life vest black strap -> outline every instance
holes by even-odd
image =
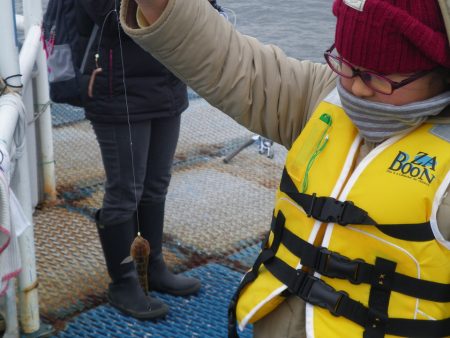
[[[280,185],[280,190],[287,195],[300,206],[304,209],[308,217],[311,217],[322,222],[333,223],[337,223],[341,225],[353,224],[368,225],[376,225],[375,221],[369,217],[367,212],[353,204],[351,201],[345,201],[343,202],[331,197],[317,197],[316,194],[311,195],[302,193],[299,192],[288,173],[286,169],[284,169]]]
[[[329,250],[323,247],[317,247],[294,235],[292,232],[285,228],[282,233],[281,243],[290,251],[295,255],[300,258],[303,265],[325,276],[335,278],[346,279],[355,284],[359,284],[364,283],[372,285],[378,283],[379,276],[380,274],[375,265],[369,264],[360,259],[351,259]],[[450,302],[450,285],[414,278],[394,271],[389,286],[391,290],[416,298],[439,302]]]
[[[429,222],[413,224],[379,224],[369,217],[366,211],[356,206],[351,201],[340,201],[330,197],[317,197],[316,194],[311,195],[300,193],[293,182],[286,169],[284,169],[280,185],[280,190],[286,194],[294,201],[304,209],[308,217],[312,217],[323,222],[331,222],[343,225],[351,224],[364,225],[374,225],[382,232],[387,235],[399,239],[411,241],[429,241],[435,239]]]
[[[383,334],[388,334],[407,337],[441,337],[450,335],[450,318],[439,320],[416,320],[396,318],[388,318],[385,313],[372,308],[368,308],[361,303],[349,297],[347,293],[343,291],[338,291],[320,279],[301,270],[294,269],[284,262],[276,257],[275,257],[264,265],[275,277],[286,285],[290,293],[299,297],[310,304],[327,309],[335,316],[341,316],[358,324],[364,328],[370,328],[365,337],[370,338],[378,337],[373,332],[383,332]]]
[[[321,280],[300,270],[295,270],[275,256],[280,244],[284,245],[287,249],[300,258],[302,264],[325,276],[346,279],[355,284],[366,283],[372,285],[378,281],[380,276],[374,266],[366,263],[360,259],[353,260],[322,247],[316,247],[296,236],[285,227],[285,218],[281,210],[277,216],[272,218],[271,228],[273,235],[272,245],[267,247],[270,231],[262,244],[262,250],[251,269],[243,278],[230,303],[228,314],[229,321],[228,326],[229,338],[238,338],[236,323],[236,306],[239,295],[246,286],[257,278],[259,269],[262,263],[276,277],[288,287],[289,293],[297,294],[291,290],[308,290],[304,296],[311,300],[310,303],[329,309],[332,313],[343,316],[365,327],[371,326],[372,330],[366,330],[365,338],[377,338],[374,333],[384,332],[393,334],[411,336],[438,337],[450,335],[450,319],[435,321],[423,321],[400,319],[387,319],[385,315],[375,309],[368,309],[359,302],[349,299],[345,292],[335,290]],[[388,290],[396,291],[417,298],[441,302],[450,302],[450,285],[443,284],[417,279],[394,272],[389,280]],[[403,327],[408,324],[408,328]]]
[[[283,214],[279,213],[277,217],[272,217],[271,229],[274,234],[274,238],[272,244],[269,249],[267,246],[269,236],[269,232],[262,244],[262,250],[255,261],[251,270],[246,273],[230,302],[228,309],[228,338],[235,338],[239,337],[237,332],[236,321],[236,309],[238,297],[245,286],[252,282],[257,278],[259,269],[261,265],[266,263],[275,257],[275,253],[278,249],[281,242],[282,236],[284,230],[285,218]]]
[[[369,295],[368,307],[385,318],[388,318],[388,311],[391,294],[391,285],[397,263],[378,257],[377,258],[374,266],[378,280],[372,282]],[[376,326],[367,326],[363,334],[363,338],[384,338],[385,332],[385,326],[381,323]]]
[[[376,227],[382,232],[388,236],[403,240],[419,242],[423,242],[427,241],[436,240],[434,235],[429,221],[424,223],[406,224],[377,224]]]

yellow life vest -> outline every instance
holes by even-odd
[[[281,303],[286,295],[295,294],[307,302],[306,325],[308,337],[326,338],[333,337],[368,337],[420,336],[435,337],[450,336],[450,245],[439,232],[436,221],[437,208],[450,182],[450,127],[426,123],[409,134],[391,138],[377,147],[355,168],[355,161],[362,140],[354,126],[341,107],[336,93],[332,93],[315,111],[288,154],[282,180],[277,194],[271,231],[254,266],[245,276],[230,308],[235,314],[240,328],[265,316]]]

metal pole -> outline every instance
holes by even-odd
[[[56,174],[53,143],[53,134],[51,114],[51,109],[49,93],[47,67],[46,58],[42,48],[38,53],[36,63],[37,61],[38,73],[35,82],[36,87],[35,106],[38,113],[43,112],[37,120],[37,126],[39,133],[40,143],[40,164],[42,168],[44,195],[45,201],[54,202],[57,200],[56,184]]]
[[[11,1],[0,1],[0,42],[2,47],[2,51],[0,54],[0,76],[4,78],[14,75],[20,74],[18,56],[18,49],[16,44],[14,23],[13,14],[13,7]],[[8,83],[15,86],[19,86],[21,83],[20,77],[13,77],[8,80]]]
[[[52,126],[50,100],[48,81],[47,65],[45,54],[43,48],[38,48],[36,61],[37,69],[37,74],[35,80],[35,109],[40,116],[36,123],[38,133],[40,149],[39,148],[40,157],[39,162],[42,167],[42,173],[44,192],[44,199],[53,203],[57,199],[56,186],[55,161],[54,156]],[[24,27],[26,31],[30,32],[37,27],[41,27],[43,13],[41,1],[31,0],[23,0],[24,19],[25,23]]]
[[[0,307],[6,323],[6,330],[4,334],[5,338],[19,338],[19,329],[17,317],[16,292],[15,291],[15,279],[11,279],[5,283],[7,283],[6,295],[4,299],[0,299]],[[0,221],[2,225],[6,226],[6,229],[11,229],[11,224],[9,192],[9,188],[6,177],[0,177]],[[10,115],[8,113],[8,109],[1,109],[2,122],[6,122],[14,131],[16,124],[9,124],[9,118],[11,115],[12,119],[17,123],[17,118],[14,120],[14,114]],[[8,133],[10,135],[0,134],[2,138],[4,138],[7,144],[11,143],[13,135]],[[15,239],[11,240],[10,245],[14,244]],[[13,256],[15,250],[13,248]],[[5,310],[2,306],[6,306]]]
[[[24,85],[29,84],[30,80],[31,80],[33,68],[38,54],[41,50],[41,41],[40,43],[41,30],[40,26],[36,25],[32,25],[26,33],[25,40],[20,51],[19,58],[19,65],[22,77],[22,82]]]
[[[17,13],[15,17],[16,27],[17,29],[23,32],[24,30],[24,19],[23,15],[19,15]]]
[[[8,282],[8,287],[6,295],[6,330],[4,334],[4,338],[16,338],[20,337],[18,324],[17,317],[16,296],[15,287],[15,280],[13,279]]]
[[[22,261],[22,271],[19,277],[19,302],[20,322],[23,333],[28,334],[32,334],[38,332],[40,328],[40,323],[37,282],[35,253],[34,234],[34,227],[28,227],[25,231],[19,238],[19,243]],[[22,157],[18,160],[12,186],[16,187],[16,194],[21,204],[25,214],[32,223],[32,217],[33,209],[30,191],[31,184],[30,179],[29,157],[26,150],[27,146],[25,144],[25,151]],[[35,45],[36,41],[36,32],[32,32],[33,21],[30,20],[34,14],[30,12],[30,7],[26,8],[25,2],[23,3],[24,17],[24,32],[27,41],[29,38],[30,50],[34,52],[31,58],[35,59],[38,46]],[[31,75],[28,75],[29,67],[28,69],[29,61],[35,60],[27,60],[27,54],[21,53],[22,61],[23,71],[27,72],[24,85],[27,85]],[[38,37],[37,42],[40,42]]]
[[[27,227],[19,238],[19,244],[22,263],[22,270],[19,276],[19,302],[20,320],[22,331],[26,334],[30,334],[39,331],[40,327],[40,322],[38,302],[38,285],[36,273],[35,248],[34,241],[34,231],[33,227]],[[31,200],[29,192],[30,181],[29,176],[28,157],[25,150],[23,155],[18,161],[11,185],[13,188],[27,218],[32,221],[32,209]]]
[[[28,227],[25,231],[19,238],[19,243],[22,259],[22,271],[19,277],[20,303],[21,322],[24,333],[32,333],[39,330],[40,324],[37,291],[37,286],[34,243],[34,232],[32,227]],[[2,46],[2,53],[0,53],[0,76],[5,77],[16,75],[20,73],[18,48],[17,48],[15,36],[14,13],[12,1],[0,1],[0,43]],[[11,186],[15,187],[16,195],[22,206],[26,216],[30,220],[32,220],[32,209],[29,188],[30,184],[29,179],[28,155],[25,147],[23,155],[18,161]],[[21,85],[21,77],[14,77],[7,80],[10,85],[18,86]]]
[[[17,125],[19,117],[19,112],[11,105],[3,105],[0,109],[1,116],[0,119],[0,142],[4,143],[7,147],[8,152],[11,153],[11,146],[16,125]],[[0,102],[2,100],[0,96]]]

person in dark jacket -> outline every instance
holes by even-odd
[[[77,0],[77,26],[85,47],[82,51],[87,49],[82,79],[83,102],[87,118],[92,123],[101,151],[106,177],[105,191],[102,208],[96,212],[96,223],[109,274],[112,280],[108,289],[108,299],[111,305],[130,315],[140,319],[152,319],[163,317],[168,311],[167,305],[155,298],[145,295],[139,284],[134,263],[128,259],[132,242],[139,230],[142,236],[149,241],[151,250],[148,268],[149,286],[151,290],[182,296],[196,293],[200,288],[200,280],[171,273],[165,264],[162,253],[162,241],[165,199],[171,175],[171,168],[180,129],[180,115],[188,106],[187,90],[185,85],[149,54],[143,50],[121,31],[119,36],[118,18],[114,9],[115,0]]]

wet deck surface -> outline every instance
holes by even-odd
[[[56,327],[60,337],[101,337],[105,336],[136,337],[152,336],[169,337],[226,337],[227,320],[226,312],[229,301],[243,274],[251,265],[258,250],[258,244],[269,226],[274,197],[286,154],[285,148],[275,143],[273,159],[260,153],[256,143],[243,150],[227,164],[223,162],[224,157],[254,135],[193,94],[189,109],[183,114],[180,138],[176,151],[173,175],[167,198],[164,241],[164,254],[169,265],[176,272],[184,272],[200,278],[204,285],[198,296],[183,298],[160,295],[172,308],[166,321],[154,322],[141,322],[122,315],[105,303],[105,291],[109,282],[93,219],[94,211],[102,205],[104,175],[99,150],[90,124],[84,120],[77,110],[67,106],[53,106],[54,138],[59,199],[57,205],[41,205],[34,214],[41,317]],[[244,335],[251,334],[251,328]]]

